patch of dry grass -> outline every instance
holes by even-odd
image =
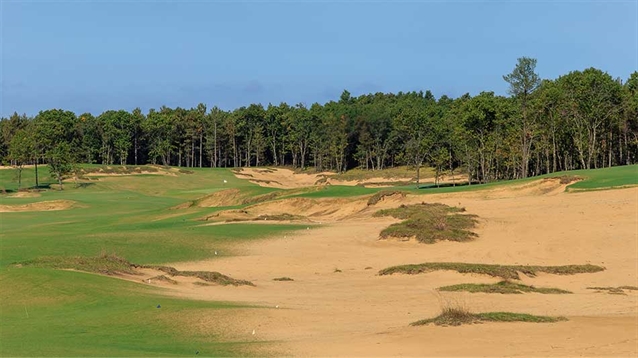
[[[401,238],[416,238],[419,242],[430,244],[443,240],[454,241],[460,242],[473,240],[477,235],[469,230],[477,226],[477,216],[468,214],[460,214],[466,210],[462,208],[453,207],[437,203],[432,204],[426,203],[412,205],[402,205],[398,208],[382,210],[374,214],[376,216],[391,216],[405,221],[390,226],[381,232],[381,238],[388,238],[392,237]]]
[[[180,271],[172,267],[156,265],[136,265],[114,254],[103,253],[95,257],[84,257],[80,256],[66,257],[45,257],[16,264],[16,266],[29,266],[73,270],[98,273],[107,275],[128,274],[138,275],[140,273],[135,269],[142,268],[149,268],[164,272],[170,276],[174,276],[195,277],[204,281],[222,285],[229,285],[238,286],[243,285],[254,286],[253,282],[242,280],[238,280],[222,274],[218,272],[200,271]],[[163,276],[165,282],[175,281],[162,275],[154,278],[161,280]]]
[[[587,287],[587,289],[593,290],[597,290],[597,292],[606,292],[609,294],[626,295],[625,290],[634,291],[638,290],[638,287],[634,286],[621,286],[617,287]]]
[[[530,292],[545,294],[569,294],[573,292],[555,288],[546,288],[524,285],[505,280],[494,284],[461,284],[441,287],[437,290],[444,291],[464,291],[472,293],[488,293],[511,294],[520,294]]]
[[[155,269],[166,273],[171,276],[195,277],[204,281],[221,285],[226,286],[226,285],[239,286],[245,285],[250,286],[255,286],[252,282],[244,280],[239,280],[222,274],[218,272],[210,271],[180,271],[172,267],[166,266],[143,266],[141,267]]]
[[[133,265],[125,259],[120,257],[115,254],[102,253],[95,257],[84,257],[80,256],[62,257],[42,257],[37,259],[31,260],[17,264],[19,266],[29,266],[68,270],[74,270],[98,273],[107,275],[128,274],[138,274]]]
[[[523,322],[546,323],[550,323],[562,321],[566,321],[566,317],[561,317],[539,316],[521,313],[501,312],[473,313],[466,309],[454,307],[447,307],[443,309],[441,314],[433,318],[421,320],[409,324],[415,326],[427,325],[432,324],[440,326],[458,326],[466,324],[471,324],[485,322]]]
[[[441,270],[447,270],[456,271],[460,273],[469,273],[480,274],[507,279],[520,279],[519,272],[524,274],[529,277],[534,277],[540,272],[559,275],[571,275],[581,273],[591,273],[603,271],[604,267],[589,264],[583,265],[547,266],[506,265],[443,262],[433,262],[428,263],[394,266],[379,271],[378,275],[391,275],[396,273],[409,274],[418,274]]]

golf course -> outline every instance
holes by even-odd
[[[555,173],[524,179],[465,186],[446,176],[438,189],[429,170],[422,170],[421,189],[392,173],[375,172],[376,177],[355,172],[339,174],[276,168],[195,168],[82,165],[81,176],[66,180],[61,191],[45,165],[38,168],[40,189],[35,189],[34,167],[23,168],[21,186],[32,189],[18,191],[14,167],[0,169],[0,230],[0,356],[377,356],[381,355],[440,356],[496,355],[589,356],[635,356],[638,342],[638,165]]]

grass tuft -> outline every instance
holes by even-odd
[[[235,286],[247,285],[248,286],[255,286],[252,282],[244,280],[239,280],[222,274],[218,272],[210,271],[180,271],[172,267],[166,266],[143,266],[141,267],[155,269],[166,273],[171,276],[195,277],[207,282],[218,284],[224,286],[230,285]]]
[[[403,219],[404,221],[390,226],[381,232],[381,238],[397,237],[400,238],[409,238],[414,237],[420,242],[430,244],[443,240],[455,241],[460,242],[473,240],[477,235],[469,229],[476,227],[477,221],[477,215],[460,214],[460,212],[465,212],[464,208],[453,207],[437,203],[434,204],[422,203],[414,205],[402,205],[398,208],[382,210],[376,213],[375,216],[391,216],[398,219]]]
[[[604,267],[589,264],[583,265],[547,266],[504,265],[463,263],[441,262],[434,263],[427,263],[396,266],[387,268],[379,271],[378,275],[391,275],[395,273],[412,274],[418,274],[441,270],[447,270],[456,271],[460,273],[469,273],[480,274],[507,279],[520,279],[519,271],[529,277],[534,277],[540,272],[559,275],[571,275],[581,273],[591,273],[603,271]]]
[[[295,280],[289,277],[277,277],[279,278],[274,278],[273,281],[293,281]]]
[[[472,293],[489,293],[512,294],[521,294],[525,292],[532,292],[544,294],[569,294],[573,292],[555,288],[537,288],[537,287],[520,284],[505,280],[494,284],[462,284],[440,287],[439,291],[464,291]]]
[[[439,316],[414,322],[409,325],[418,326],[432,324],[440,326],[459,326],[465,324],[471,324],[485,322],[523,322],[546,323],[550,323],[562,321],[566,321],[566,317],[561,317],[539,316],[521,313],[503,312],[472,313],[466,309],[460,308],[445,308]]]
[[[624,295],[626,295],[625,290],[629,290],[631,291],[638,290],[638,287],[634,286],[620,286],[618,287],[587,287],[587,289],[596,290],[598,291],[596,292],[601,292],[605,291],[609,294]]]

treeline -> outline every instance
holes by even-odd
[[[156,164],[191,167],[289,166],[341,172],[354,167],[377,170],[396,165],[432,166],[437,172],[459,170],[468,173],[472,181],[486,182],[495,180],[518,178],[571,169],[594,168],[636,163],[638,156],[638,72],[634,72],[625,82],[595,68],[572,72],[553,80],[541,80],[535,72],[536,59],[520,58],[512,73],[502,77],[510,84],[510,97],[497,96],[492,92],[483,92],[473,97],[467,94],[455,99],[444,96],[436,99],[430,91],[390,94],[378,93],[353,97],[345,90],[339,100],[310,106],[281,104],[264,107],[258,103],[226,112],[216,107],[209,110],[202,104],[190,109],[164,107],[144,113],[139,108],[132,111],[110,110],[96,116],[90,113],[78,114],[60,109],[40,111],[34,118],[16,114],[0,121],[0,159],[21,169],[24,164],[47,163],[59,180],[72,171],[72,163],[92,163],[129,165]]]

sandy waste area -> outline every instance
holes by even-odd
[[[240,302],[263,307],[212,313],[198,318],[191,327],[236,339],[267,341],[264,353],[298,356],[638,356],[638,291],[627,290],[624,294],[611,294],[587,288],[598,286],[638,286],[638,188],[568,193],[558,180],[539,180],[523,185],[501,186],[495,189],[446,194],[390,196],[373,205],[366,204],[369,197],[312,199],[294,198],[256,204],[245,208],[245,218],[286,213],[306,217],[309,229],[220,249],[219,255],[208,260],[173,264],[178,270],[217,271],[235,278],[252,281],[256,286],[202,286],[192,284],[197,279],[176,277],[178,284],[155,282],[145,284],[164,286],[169,294],[190,299]],[[500,279],[482,275],[462,274],[452,271],[437,271],[415,275],[397,274],[379,277],[378,271],[391,266],[425,262],[452,262],[533,265],[593,264],[605,267],[605,271],[564,276],[541,273],[533,278],[521,275],[521,284],[570,290],[573,294],[495,294],[437,291],[440,286],[464,283],[497,283]],[[409,240],[379,240],[379,233],[398,219],[371,216],[379,209],[424,202],[464,207],[468,213],[478,215],[477,238],[470,242],[442,242],[423,244]],[[460,305],[476,313],[500,311],[567,317],[569,321],[553,323],[484,323],[454,327],[428,326],[410,326],[411,322],[436,316],[445,305]],[[316,178],[301,176],[298,183],[290,183],[297,175],[252,172],[253,179],[277,181],[287,188],[314,185]],[[232,250],[238,256],[224,256],[224,250]],[[138,282],[158,273],[148,271]],[[273,281],[280,277],[290,277],[295,281]],[[227,217],[242,217],[230,212]]]

